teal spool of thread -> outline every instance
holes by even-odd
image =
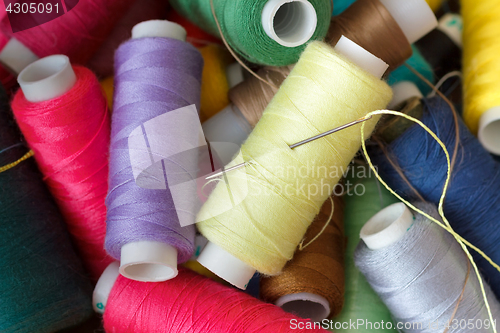
[[[91,297],[92,293],[90,282],[87,278],[80,260],[75,253],[68,234],[59,211],[45,186],[40,173],[37,168],[34,158],[28,158],[12,168],[0,173],[0,256],[0,333],[49,333],[82,323],[92,315]],[[28,152],[12,119],[5,91],[0,86],[0,168],[18,160]]]
[[[428,95],[432,90],[432,88],[416,75],[408,68],[404,64],[392,72],[389,76],[387,82],[389,85],[393,85],[402,81],[409,81],[413,82],[417,86],[424,96]],[[424,58],[418,49],[412,44],[413,55],[405,63],[409,65],[415,69],[428,80],[433,84],[435,83],[434,73],[431,66]]]
[[[346,278],[345,301],[342,313],[333,319],[337,326],[331,332],[355,333],[364,331],[364,325],[360,330],[354,329],[345,323],[355,322],[359,319],[376,323],[392,321],[390,312],[370,286],[361,272],[355,267],[353,258],[354,252],[360,240],[359,234],[362,227],[371,217],[382,209],[399,201],[380,184],[367,165],[361,165],[349,170],[346,179],[345,189],[350,191],[344,195],[345,206],[344,217],[345,234],[347,238],[347,247],[345,257],[345,270]],[[397,330],[381,329],[376,332],[397,332]]]
[[[263,28],[262,19],[262,14],[264,7],[268,2],[267,0],[213,0],[215,12],[221,27],[221,32],[232,49],[241,57],[252,63],[273,66],[285,66],[297,62],[306,45],[306,41],[301,45],[293,47],[284,46],[269,37]],[[212,13],[211,0],[171,0],[170,4],[178,13],[209,33],[215,36],[221,37]],[[326,35],[331,20],[332,0],[308,0],[315,10],[317,19],[316,28],[309,40],[322,40]],[[301,2],[287,2],[278,11],[274,21],[276,26],[287,27],[302,31],[308,28],[307,24],[293,26],[298,21],[298,13],[302,13]],[[301,7],[294,13],[293,6]],[[277,23],[277,17],[282,24]]]
[[[332,15],[338,15],[342,13],[345,10],[352,4],[357,0],[334,0],[333,13]]]

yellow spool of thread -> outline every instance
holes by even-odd
[[[294,252],[314,218],[340,178],[361,145],[360,130],[358,125],[291,150],[290,145],[365,116],[368,112],[386,107],[392,97],[392,92],[387,84],[354,64],[322,42],[311,42],[292,71],[266,109],[261,119],[241,149],[243,160],[252,162],[246,167],[246,174],[239,172],[229,172],[224,175],[225,185],[221,179],[198,214],[198,230],[210,241],[200,257],[200,261],[211,243],[267,276],[278,274]],[[233,190],[248,187],[248,194],[242,202],[234,206],[227,196],[227,183]],[[376,124],[377,118],[366,122],[366,136],[370,135]],[[302,170],[302,174],[292,173],[291,169],[298,171]],[[318,193],[313,193],[314,188],[321,189]],[[227,167],[237,164],[232,161]],[[328,169],[327,173],[318,171]]]
[[[500,2],[496,0],[461,0],[463,23],[463,59],[464,81],[464,107],[463,116],[465,122],[473,134],[478,134],[478,138],[486,149],[492,153],[500,155]]]
[[[113,95],[114,89],[114,77],[110,76],[100,81],[101,88],[102,88],[105,94],[108,104],[109,109],[112,110]]]
[[[230,104],[228,97],[229,85],[226,75],[226,68],[234,60],[228,51],[220,46],[218,45],[212,44],[199,49],[204,60],[204,66],[202,74],[200,117],[202,122],[208,119]]]

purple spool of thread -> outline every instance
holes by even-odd
[[[131,159],[134,153],[129,150],[129,138],[136,129],[144,129],[145,124],[172,111],[195,104],[199,111],[201,79],[203,60],[197,49],[183,41],[186,34],[182,26],[166,21],[147,21],[136,25],[132,31],[132,39],[121,45],[115,53],[115,81],[110,152],[110,169],[109,190],[106,202],[108,210],[107,217],[107,230],[105,246],[110,255],[121,260],[120,272],[126,277],[141,281],[162,281],[175,277],[177,273],[177,263],[186,262],[194,252],[195,227],[192,225],[181,227],[172,196],[168,187],[161,189],[144,188],[137,185]],[[155,144],[174,147],[182,143],[183,138],[177,138],[177,142],[166,134],[162,138],[162,131],[156,131]],[[180,123],[174,125],[180,128],[187,124]]]

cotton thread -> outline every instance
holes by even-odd
[[[0,173],[1,173],[10,169],[16,166],[20,163],[33,156],[34,154],[32,150],[30,150],[24,155],[20,158],[14,162],[8,164],[4,166],[0,167]]]
[[[460,120],[459,124],[460,134],[459,140],[461,148],[457,150],[456,163],[446,202],[445,212],[449,217],[458,233],[467,237],[470,242],[482,249],[497,264],[500,260],[497,254],[498,240],[498,235],[487,226],[494,224],[496,220],[496,210],[498,197],[494,193],[498,193],[500,168],[497,162],[485,151]],[[413,186],[425,199],[435,203],[439,202],[440,192],[434,184],[442,183],[445,176],[445,170],[436,167],[444,163],[436,144],[428,139],[419,129],[414,126],[406,131],[388,147],[388,151],[392,154],[406,177]],[[434,132],[438,132],[448,148],[454,146],[456,142],[454,129],[444,124],[449,124],[452,120],[453,114],[447,105],[438,98],[424,100],[424,115],[421,122],[429,125]],[[413,196],[406,183],[402,182],[400,177],[394,174],[394,168],[388,164],[388,159],[379,151],[372,155],[381,173],[389,182],[391,186],[408,198]],[[496,269],[483,259],[476,255],[475,259],[495,294],[499,296],[499,282],[500,276]],[[409,135],[420,140],[421,144],[417,147],[413,146],[406,152],[402,151],[409,148]],[[425,162],[421,160],[415,160],[416,156],[421,156],[424,150],[433,157]],[[434,170],[431,182],[428,175],[424,176],[420,170]],[[463,188],[467,189],[468,196],[463,197]]]
[[[66,6],[67,13],[53,20],[29,29],[13,33],[7,16],[2,19],[0,29],[10,38],[15,38],[40,58],[55,54],[63,54],[68,56],[72,63],[85,64],[104,41],[114,27],[115,23],[119,20],[132,4],[134,0],[114,0],[110,1],[98,0],[82,0],[70,6]]]
[[[0,174],[0,225],[2,240],[0,246],[0,331],[7,333],[29,333],[34,332],[49,333],[76,325],[86,320],[91,314],[91,287],[81,262],[73,248],[62,217],[43,181],[34,159],[27,159],[16,166]],[[7,96],[4,89],[0,86],[0,166],[27,154],[28,150],[12,117]]]
[[[131,40],[121,45],[115,55],[115,84],[113,121],[110,151],[110,186],[107,201],[108,210],[107,221],[106,250],[116,259],[120,259],[122,246],[128,243],[147,240],[172,245],[178,250],[178,263],[184,263],[189,259],[194,251],[194,243],[195,229],[193,225],[181,228],[170,190],[158,190],[142,188],[136,185],[132,170],[128,148],[128,138],[131,132],[143,123],[160,115],[192,104],[199,105],[201,80],[203,61],[199,52],[192,46],[179,40],[164,38],[141,38]],[[175,146],[176,142],[167,142]]]
[[[491,32],[500,30],[500,2],[489,0],[478,2],[471,0],[461,0],[463,23],[463,65],[464,79],[463,83],[464,103],[463,117],[466,125],[475,136],[478,132],[479,122],[482,115],[490,109],[500,105],[499,85],[500,67],[497,57],[500,52],[500,35]]]
[[[345,245],[343,231],[343,202],[341,197],[334,196],[333,201],[327,200],[307,231],[304,240],[310,242],[309,246],[302,250],[298,249],[295,253],[293,259],[287,263],[280,275],[262,278],[260,282],[260,289],[261,299],[274,304],[281,296],[300,293],[308,293],[322,296],[329,301],[330,313],[324,318],[329,318],[338,314],[342,308],[344,301],[344,251]],[[327,226],[323,232],[321,232],[326,222]],[[335,206],[332,218],[330,214]],[[301,316],[300,312],[295,314]],[[318,234],[319,238],[315,239]]]
[[[464,251],[471,263],[477,276],[485,304],[488,311],[489,318],[492,323],[493,319],[492,314],[489,304],[483,282],[480,276],[479,271],[475,262],[467,247],[472,249],[487,261],[500,273],[500,266],[497,264],[481,250],[463,238],[454,231],[444,214],[443,207],[444,201],[450,181],[452,165],[448,151],[444,143],[439,139],[435,133],[431,130],[421,121],[403,113],[387,110],[370,112],[367,116],[381,114],[401,116],[416,123],[432,136],[432,137],[439,145],[445,154],[448,169],[446,174],[446,178],[442,193],[439,199],[438,209],[439,215],[445,224],[416,207],[396,193],[380,176],[374,166],[368,154],[364,140],[364,129],[365,123],[362,123],[361,128],[362,147],[363,153],[370,167],[379,181],[394,195],[413,210],[427,218],[453,235]],[[496,333],[496,327],[493,327],[493,331]]]
[[[158,283],[144,283],[131,280],[119,276],[110,294],[104,315],[104,327],[106,332],[141,333],[147,333],[157,331],[177,333],[205,332],[224,333],[228,332],[245,333],[326,332],[322,329],[291,329],[291,319],[304,325],[307,321],[296,317],[273,305],[264,303],[244,293],[220,284],[186,269],[180,268],[178,278]]]
[[[334,15],[338,15],[345,11],[351,5],[357,1],[355,0],[334,0],[333,16]],[[426,0],[426,1],[434,12],[436,12],[442,5],[442,3],[446,0]]]
[[[407,332],[429,332],[444,330],[450,332],[465,332],[470,330],[457,324],[464,320],[471,322],[479,321],[484,322],[489,319],[488,312],[481,296],[481,289],[475,272],[470,272],[470,265],[460,246],[451,235],[423,216],[416,214],[414,223],[401,240],[385,248],[377,250],[371,250],[361,241],[355,253],[356,266],[365,274],[368,281],[391,311],[397,323],[417,322],[426,324],[421,327],[403,330]],[[500,307],[489,287],[484,286],[494,320],[487,329],[483,325],[473,328],[478,332],[493,332],[492,326],[500,316]],[[438,216],[436,208],[431,204],[416,204],[419,208],[436,217]],[[417,298],[420,302],[408,302],[408,300]]]
[[[388,103],[391,98],[391,90],[384,82],[365,72],[341,56],[336,54],[330,46],[319,42],[313,42],[307,47],[300,60],[266,110],[263,116],[241,149],[244,161],[254,160],[247,168],[245,177],[239,178],[239,173],[229,173],[225,175],[235,187],[248,186],[248,195],[242,203],[217,216],[211,215],[211,210],[223,211],[232,205],[220,196],[226,185],[218,184],[198,214],[198,229],[208,239],[264,274],[273,275],[279,273],[287,261],[291,259],[295,250],[313,219],[339,179],[341,175],[328,175],[327,179],[317,174],[302,179],[292,176],[279,176],[276,161],[281,165],[292,166],[297,170],[308,161],[309,165],[346,168],[361,144],[352,127],[336,134],[292,150],[287,146],[364,116],[369,111]],[[319,189],[322,184],[330,186],[330,191],[308,196],[305,192],[286,197],[280,190],[288,186],[294,191],[301,186],[314,186]],[[367,135],[371,132],[376,123],[375,119],[368,122]],[[268,200],[261,200],[264,194],[269,194]]]
[[[110,119],[105,98],[94,74],[84,67],[73,66],[77,79],[75,84],[65,95],[43,102],[33,103],[28,101],[21,89],[17,92],[12,103],[13,112],[30,148],[34,151],[34,155],[49,188],[59,206],[78,249],[92,277],[96,280],[111,260],[104,250],[106,208],[104,201],[108,187],[107,180],[108,168],[107,149],[109,144],[110,126]]]
[[[267,0],[252,1],[244,0],[231,1],[227,0],[214,0],[214,8],[221,28],[222,34],[230,46],[239,56],[252,63],[264,65],[281,66],[288,65],[296,62],[305,48],[305,44],[295,47],[286,47],[279,44],[268,36],[262,26],[262,12]],[[209,0],[173,0],[169,2],[177,12],[214,36],[221,37],[214,18]],[[332,10],[331,0],[310,0],[309,2],[313,5],[317,16],[317,26],[313,35],[309,40],[320,40],[324,38],[327,32],[330,21],[330,14]]]
[[[336,323],[343,323],[353,321],[362,318],[369,322],[392,322],[391,314],[380,298],[373,290],[362,273],[354,265],[354,252],[360,240],[360,231],[363,225],[375,214],[387,206],[397,202],[396,198],[389,193],[377,180],[369,171],[368,165],[354,165],[350,168],[344,184],[350,184],[351,191],[343,196],[345,204],[344,213],[345,235],[347,239],[347,244],[345,258],[345,301],[341,313],[334,319]],[[360,332],[355,328],[336,328],[334,332]],[[362,186],[363,194],[359,195],[355,190],[357,186]],[[397,332],[396,329],[390,330],[386,328],[385,332]]]

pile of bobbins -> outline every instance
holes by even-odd
[[[18,31],[23,19],[7,6],[0,25],[0,80],[10,100],[0,95],[0,191],[6,238],[0,258],[0,279],[5,287],[0,295],[0,331],[7,332],[145,332],[374,332],[374,328],[345,326],[363,315],[388,331],[429,332],[428,328],[408,329],[414,321],[434,323],[440,331],[465,332],[460,322],[482,322],[475,332],[498,332],[493,322],[500,317],[500,275],[496,218],[500,200],[500,147],[498,82],[500,38],[492,33],[500,22],[500,6],[493,1],[460,0],[462,12],[453,12],[459,1],[393,0],[261,0],[253,1],[180,0],[116,1],[90,0],[73,3],[65,1],[65,13],[30,29]]]

